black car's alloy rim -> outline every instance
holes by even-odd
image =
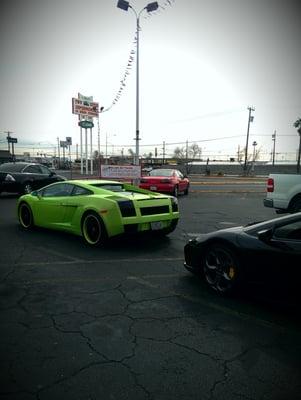
[[[204,269],[205,277],[210,286],[219,292],[223,293],[232,289],[237,273],[237,268],[235,262],[232,255],[226,250],[222,248],[214,248],[209,251],[206,256]]]
[[[84,237],[87,242],[91,244],[95,244],[99,242],[101,235],[101,228],[100,223],[97,217],[93,215],[89,215],[85,218],[83,226],[83,231]]]
[[[32,221],[31,213],[28,207],[24,204],[20,206],[20,210],[19,213],[20,217],[20,221],[23,226],[27,228],[28,227],[31,225],[31,219]]]
[[[24,187],[24,193],[27,194],[31,193],[32,192],[32,188],[30,184],[26,184]]]

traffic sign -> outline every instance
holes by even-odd
[[[15,138],[8,136],[7,139],[8,143],[17,143],[18,142],[17,138]]]

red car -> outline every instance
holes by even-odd
[[[179,192],[183,192],[187,196],[189,189],[189,179],[182,174],[179,170],[173,169],[154,169],[149,172],[148,176],[143,176],[140,180],[139,187],[147,190],[172,194],[173,196],[177,196]]]

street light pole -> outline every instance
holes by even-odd
[[[276,138],[276,131],[275,129],[274,134],[272,134],[273,146],[272,160],[272,164],[274,167],[275,163],[275,154]]]
[[[147,12],[151,12],[157,10],[159,8],[157,1],[149,3],[144,7],[143,7],[138,14],[135,9],[130,5],[128,1],[122,0],[118,0],[117,7],[125,11],[128,11],[128,7],[132,9],[135,15],[136,21],[136,36],[137,40],[136,45],[136,128],[135,137],[136,145],[134,163],[135,165],[139,165],[139,142],[140,138],[139,117],[139,111],[140,113],[139,106],[139,42],[140,20],[140,16],[143,11],[147,9]]]
[[[296,128],[299,135],[299,146],[297,162],[297,173],[300,173],[300,168],[301,150],[301,118],[300,118],[294,123],[294,127]]]
[[[140,31],[139,20],[140,14],[142,11],[142,9],[137,17],[137,15],[135,11],[136,17],[136,31],[137,39],[136,60],[136,134],[135,138],[136,142],[135,159],[134,165],[139,165],[139,141],[140,139],[139,134],[140,136],[139,127],[139,29]]]

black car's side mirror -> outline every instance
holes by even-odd
[[[257,235],[258,239],[265,243],[269,243],[271,240],[273,236],[273,229],[271,228],[263,230],[262,230],[257,233]]]
[[[49,177],[50,176],[51,177],[55,175],[56,175],[54,171],[50,171]]]

